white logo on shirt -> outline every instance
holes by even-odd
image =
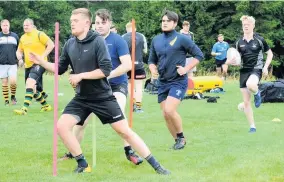
[[[89,50],[84,50],[84,52],[87,52]]]
[[[253,48],[257,48],[255,47],[258,45],[254,44],[252,46]]]
[[[245,47],[245,45],[240,45],[240,47]]]

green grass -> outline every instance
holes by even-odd
[[[181,151],[174,151],[168,148],[172,147],[173,141],[166,127],[155,95],[144,94],[143,106],[145,110],[145,114],[134,114],[134,129],[145,141],[152,151],[153,155],[167,168],[173,173],[169,176],[161,176],[156,174],[145,161],[141,166],[135,166],[126,160],[120,139],[108,125],[104,126],[97,120],[96,124],[97,148],[97,166],[91,174],[75,175],[71,171],[77,166],[75,161],[65,161],[58,163],[58,177],[52,177],[52,147],[53,125],[53,113],[39,113],[40,105],[33,102],[27,116],[15,116],[12,111],[16,108],[20,108],[23,102],[24,93],[23,74],[19,76],[17,95],[19,102],[17,106],[6,107],[1,104],[0,137],[0,181],[5,182],[60,181],[64,182],[97,181],[138,181],[145,182],[152,181],[195,182],[200,181],[219,182],[228,181],[232,182],[249,181],[284,181],[284,159],[283,155],[284,147],[284,135],[282,122],[278,123],[270,121],[276,117],[284,121],[284,104],[264,104],[258,109],[254,109],[257,129],[257,133],[253,134],[248,133],[249,126],[243,113],[237,110],[237,106],[241,99],[237,81],[227,81],[224,87],[227,93],[219,95],[218,103],[208,103],[204,100],[186,100],[179,106],[179,111],[183,119],[184,132],[188,142],[186,148]],[[65,94],[59,97],[59,113],[73,96],[73,89],[68,85],[67,76],[62,76],[59,91]],[[82,145],[87,159],[91,164],[92,158],[92,128],[91,123],[87,128],[84,141]],[[46,75],[44,79],[45,90],[49,93],[48,102],[52,104],[53,96],[53,77]],[[59,139],[58,156],[63,155],[66,150]],[[4,102],[1,98],[0,103]]]

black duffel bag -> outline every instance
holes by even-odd
[[[272,82],[268,82],[266,83],[260,84],[259,89],[261,92],[262,101],[263,103],[268,102],[284,102],[284,79],[280,79]]]
[[[150,78],[146,80],[144,87],[144,91],[149,93],[150,94],[158,94],[158,80],[156,79],[152,79]]]

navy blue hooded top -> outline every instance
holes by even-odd
[[[161,34],[154,37],[152,41],[150,49],[150,53],[148,61],[148,64],[153,64],[157,65],[159,75],[159,79],[161,83],[171,82],[180,80],[187,79],[187,75],[180,76],[177,72],[177,66],[185,66],[186,60],[186,54],[188,53],[200,61],[204,58],[202,51],[199,48],[190,38],[173,30],[173,31],[169,32],[165,32]]]

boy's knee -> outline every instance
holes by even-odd
[[[257,84],[252,82],[247,82],[246,85],[249,90],[251,90],[257,88]]]
[[[176,111],[170,108],[168,108],[166,107],[163,111],[164,116],[169,117],[171,117],[174,113]]]

